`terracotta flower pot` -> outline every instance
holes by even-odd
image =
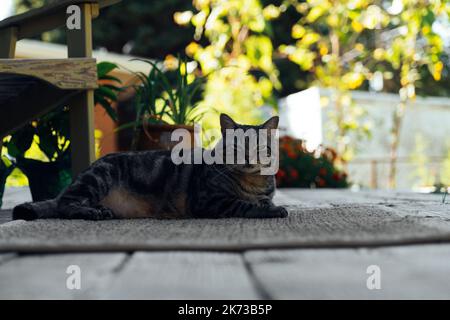
[[[178,141],[171,141],[171,136],[173,132],[177,129],[186,129],[189,133],[189,139],[183,139],[184,147],[189,148],[193,147],[195,142],[194,135],[194,126],[182,125],[156,124],[145,124],[139,138],[139,142],[137,146],[137,150],[156,150],[161,149],[166,150],[170,150],[180,142]]]

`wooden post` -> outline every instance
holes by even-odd
[[[14,58],[15,54],[16,45],[17,39],[17,28],[13,27],[4,30],[0,30],[0,58]]]
[[[15,54],[17,38],[17,28],[13,27],[4,30],[0,30],[0,58],[14,58]],[[3,142],[3,136],[0,136],[0,156],[1,158],[1,154]]]
[[[95,159],[94,117],[94,90],[88,90],[79,94],[69,103],[70,111],[71,142],[72,162],[72,176],[75,178],[78,174],[89,166]],[[92,13],[96,14],[96,10],[92,10],[92,4],[80,4],[81,14],[81,30],[67,30],[67,34],[68,56],[73,58],[86,57],[92,57]]]

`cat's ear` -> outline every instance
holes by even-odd
[[[265,129],[271,130],[272,129],[277,129],[278,127],[279,122],[279,118],[278,116],[274,116],[265,122],[262,126]]]
[[[230,129],[234,129],[236,126],[236,124],[232,118],[227,115],[223,113],[220,116],[220,121],[221,129],[223,130]]]

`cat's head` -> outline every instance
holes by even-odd
[[[245,173],[254,174],[261,173],[264,169],[273,166],[274,158],[278,161],[277,157],[278,151],[278,141],[274,143],[277,138],[276,132],[278,127],[279,117],[275,116],[260,125],[245,125],[236,123],[231,117],[225,114],[221,114],[220,118],[223,146],[225,146],[224,159],[227,166],[233,171],[240,173]]]

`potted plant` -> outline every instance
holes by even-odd
[[[194,146],[194,123],[202,118],[202,114],[199,110],[197,103],[201,97],[204,78],[200,77],[190,79],[187,70],[187,64],[185,60],[180,61],[176,70],[170,71],[163,71],[153,62],[145,60],[140,60],[149,63],[152,67],[147,75],[141,72],[135,73],[141,82],[135,86],[135,100],[136,120],[132,123],[126,124],[118,129],[126,128],[132,126],[134,129],[133,139],[131,145],[132,150],[164,149],[169,150],[178,142],[171,142],[171,135],[174,130],[182,128],[188,130],[191,135],[191,146]]]
[[[64,109],[53,111],[37,120],[26,125],[12,135],[9,141],[5,143],[9,155],[15,159],[16,166],[27,176],[33,200],[38,201],[54,197],[68,184],[71,182],[70,167],[70,159],[68,149],[70,143],[67,124],[68,120],[68,111]],[[42,160],[27,158],[25,154],[31,147],[35,142],[43,154]]]
[[[27,177],[33,201],[40,201],[56,197],[71,181],[70,144],[69,110],[66,106],[62,106],[24,126],[11,135],[10,139],[5,143],[9,156],[14,158],[15,164]],[[117,120],[117,115],[111,105],[112,102],[117,100],[117,92],[121,90],[116,84],[121,82],[109,73],[118,67],[114,63],[102,62],[97,65],[99,86],[94,93],[95,103],[102,106],[113,120]],[[40,159],[31,159],[26,156],[26,152],[31,148],[34,143],[42,153]],[[4,186],[4,182],[0,179],[0,187]]]

